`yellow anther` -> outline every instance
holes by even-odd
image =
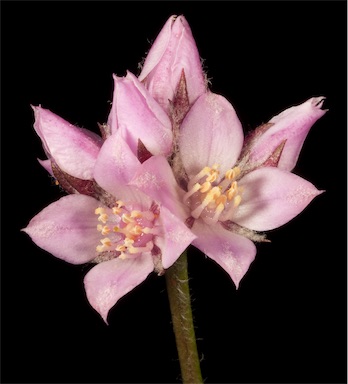
[[[124,245],[127,247],[131,247],[133,245],[134,241],[133,239],[127,237],[127,238],[124,239]]]
[[[121,212],[122,211],[121,208],[117,207],[113,207],[112,210],[112,211],[115,215],[119,215]]]
[[[108,216],[105,212],[104,214],[101,214],[98,219],[98,221],[100,221],[105,224],[108,220]]]
[[[95,209],[95,214],[99,215],[104,214],[105,214],[105,208],[101,207],[99,207]]]
[[[124,206],[124,202],[122,200],[118,200],[117,202],[116,200],[117,207],[120,208]]]
[[[110,247],[111,247],[112,244],[110,239],[106,237],[106,238],[101,239],[100,242],[101,242],[103,246]]]
[[[145,234],[156,233],[156,231],[152,228],[146,227],[142,229],[142,232]]]
[[[216,171],[213,172],[209,175],[206,177],[206,181],[208,182],[212,182],[211,183],[215,181],[216,181],[217,178],[219,173]]]
[[[123,244],[120,245],[119,244],[116,248],[116,251],[123,252],[127,250],[127,246]]]
[[[200,174],[204,175],[202,176],[207,175],[211,172],[212,168],[207,166],[206,167],[205,166],[199,174]]]
[[[120,227],[116,226],[113,227],[113,232],[119,232],[120,231]]]
[[[205,181],[207,182],[204,182],[200,188],[200,192],[203,193],[204,193],[210,190],[211,188],[212,187],[210,182],[209,181]]]
[[[240,195],[237,195],[234,199],[234,204],[233,202],[234,207],[238,207],[241,202],[242,199]]]
[[[215,201],[221,194],[221,190],[217,187],[213,187],[208,193],[203,200],[201,205],[200,207],[204,209],[210,202]]]
[[[237,193],[238,185],[237,187],[237,182],[235,181],[233,182],[232,182],[231,186],[226,193],[228,200],[232,200],[236,193]]]
[[[97,225],[97,229],[100,233],[102,231],[103,227],[103,225],[99,224]]]
[[[207,194],[209,195],[211,194],[213,200],[215,200],[221,196],[221,188],[219,186],[215,186],[217,187],[212,188],[210,192]]]
[[[96,251],[98,252],[102,252],[105,251],[105,247],[103,245],[99,245],[96,247]]]
[[[139,235],[144,232],[143,231],[143,230],[141,226],[140,225],[136,225],[132,227],[129,232],[134,235]]]
[[[123,252],[121,252],[121,255],[120,253],[119,258],[123,260],[126,259],[127,259],[127,255]]]
[[[106,224],[105,226],[103,226],[101,231],[102,235],[106,235],[110,233],[111,230],[110,227],[109,228]]]
[[[218,197],[215,202],[217,205],[221,205],[222,204],[224,208],[224,206],[227,200],[227,196],[226,195],[222,195]]]
[[[210,177],[210,176],[215,174],[219,172],[217,171],[218,165],[216,164],[214,164],[213,167],[209,167],[207,166],[202,169],[194,178],[197,182],[198,181],[203,177],[206,176]]]
[[[134,220],[131,216],[130,214],[123,214],[122,217],[122,221],[125,223],[129,223],[134,222]]]
[[[226,173],[225,176],[228,180],[232,180],[236,178],[241,172],[239,167],[234,167],[233,169],[229,169]]]

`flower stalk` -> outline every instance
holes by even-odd
[[[184,251],[177,261],[166,271],[165,275],[168,295],[177,348],[181,370],[183,384],[195,383],[196,384],[203,383],[200,367],[200,363],[198,354],[192,314],[190,295],[188,280],[187,257],[186,251]]]

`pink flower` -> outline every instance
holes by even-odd
[[[168,165],[165,158],[161,156],[153,156],[141,163],[123,138],[120,129],[107,138],[102,147],[85,147],[86,133],[64,125],[59,118],[49,112],[45,112],[49,118],[54,117],[44,128],[39,134],[51,159],[53,172],[61,186],[71,195],[66,196],[46,207],[32,219],[24,230],[38,246],[61,259],[74,264],[91,262],[97,264],[87,274],[84,279],[87,298],[92,306],[106,322],[108,313],[118,300],[146,279],[152,271],[161,274],[174,263],[195,237],[185,224],[180,216],[184,210],[180,203],[177,190],[171,189],[173,176],[171,172],[161,175],[162,169]],[[131,183],[133,176],[141,174],[146,178],[148,168],[155,170],[156,180],[151,180],[162,192],[157,199],[150,198]],[[51,132],[56,127],[65,129],[66,136]],[[81,158],[93,152],[90,159],[81,164]],[[75,175],[82,176],[88,175],[88,179],[81,179]],[[75,154],[68,152],[75,148]],[[177,207],[177,216],[173,213]],[[57,121],[62,124],[53,125]],[[69,157],[69,165],[65,159]],[[78,153],[79,150],[87,153]]]
[[[313,98],[298,106],[290,108],[274,118],[262,128],[252,135],[243,147],[243,133],[241,124],[231,104],[222,96],[209,92],[199,97],[187,114],[181,125],[176,157],[181,159],[172,166],[177,179],[186,192],[183,196],[183,201],[190,217],[187,221],[197,238],[191,243],[224,268],[237,286],[248,269],[256,254],[255,241],[265,241],[265,235],[258,233],[282,226],[304,210],[314,197],[322,193],[309,182],[290,172],[295,164],[304,140],[310,128],[326,111],[321,109],[323,98]],[[151,195],[151,189],[146,191]]]
[[[190,28],[184,16],[176,16],[174,15],[169,18],[157,37],[150,50],[146,58],[141,72],[138,79],[143,82],[152,95],[169,115],[170,109],[170,104],[173,100],[181,77],[184,74],[187,84],[190,104],[193,104],[198,97],[206,91],[206,80],[202,68],[201,62],[195,41]]]

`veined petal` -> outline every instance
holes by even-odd
[[[292,173],[271,167],[266,167],[255,170],[249,173],[239,181],[238,186],[242,188],[242,201],[235,213],[232,220],[238,224],[256,231],[264,231],[273,229],[279,227],[292,219],[305,209],[312,199],[323,192],[318,190],[315,186],[306,180]]]
[[[61,169],[75,177],[82,179],[89,180],[93,179],[93,168],[100,148],[102,144],[101,138],[97,135],[85,129],[79,128],[69,123],[60,117],[48,110],[40,107],[33,107],[35,118],[34,128],[41,139],[45,150],[48,157],[53,157],[55,161]]]
[[[97,230],[97,226],[98,222],[95,213],[95,209],[100,206],[100,202],[89,196],[73,194],[63,197],[45,208],[30,221],[27,227],[21,230],[27,233],[38,246],[56,257],[73,264],[80,264],[85,263],[96,257],[96,248],[100,239],[100,234]]]
[[[120,130],[123,138],[129,145],[133,153],[137,153],[138,141],[140,139],[147,149],[153,154],[163,154],[167,155],[171,152],[172,144],[172,136],[171,121],[166,113],[145,88],[134,75],[128,72],[126,77],[118,77],[114,75],[114,80],[115,86],[112,107],[108,120],[112,133]]]
[[[223,96],[208,92],[200,97],[191,108],[182,123],[179,141],[180,152],[184,167],[189,177],[196,175],[203,167],[218,164],[222,175],[230,168],[234,165],[240,153],[243,143],[243,132],[241,124],[233,107]]]
[[[122,137],[120,131],[118,131],[111,135],[104,143],[100,151],[94,167],[94,178],[99,185],[108,192],[117,197],[120,189],[128,183],[140,164],[139,160],[136,157]]]
[[[278,168],[291,171],[295,166],[305,139],[310,129],[317,120],[328,111],[321,109],[323,103],[325,99],[324,97],[314,97],[299,105],[292,107],[273,117],[268,123],[275,124],[265,131],[255,142],[250,151],[250,160],[253,162],[262,162],[267,159],[278,146],[285,140],[286,140],[278,165]]]
[[[169,268],[173,264],[196,237],[188,228],[181,219],[180,219],[166,208],[163,205],[160,209],[160,222],[163,227],[163,232],[162,236],[157,236],[155,240],[156,245],[161,249],[162,255],[162,264],[165,269]]]
[[[135,258],[123,259],[118,258],[98,264],[87,273],[84,279],[84,283],[87,297],[92,307],[99,313],[106,323],[109,310],[116,304],[118,300],[129,292],[138,285],[144,281],[154,268],[152,258],[150,254],[144,254]]]
[[[184,192],[178,185],[175,179],[171,169],[166,159],[162,156],[153,156],[146,161],[138,168],[129,184],[136,187],[158,202],[159,202],[178,216],[184,219],[188,216],[181,202]]]
[[[256,255],[256,247],[252,241],[242,236],[236,234],[225,229],[220,225],[210,226],[199,220],[194,223],[192,230],[196,235],[198,237],[191,243],[217,263],[228,273],[235,284],[237,289],[241,280],[249,268]]]
[[[183,16],[171,16],[166,23],[155,41],[146,58],[139,80],[144,82],[145,86],[168,114],[169,108],[169,100],[172,101],[183,70],[184,70],[187,83],[188,93],[189,100],[191,104],[202,94],[206,91],[206,84],[204,75],[198,50],[189,25]]]

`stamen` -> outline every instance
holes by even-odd
[[[95,214],[100,216],[96,219],[103,224],[97,224],[97,230],[104,236],[109,235],[100,240],[100,244],[96,246],[96,252],[105,254],[110,259],[117,257],[123,259],[131,257],[135,257],[139,253],[151,251],[154,247],[153,236],[160,235],[160,228],[156,227],[154,222],[159,215],[159,208],[156,212],[148,211],[143,212],[139,210],[128,210],[122,201],[119,200],[114,207],[110,209],[102,207],[98,207],[95,211]]]
[[[231,186],[227,192],[226,194],[228,199],[228,200],[232,200],[235,195],[237,191],[237,183],[235,180],[231,185]]]
[[[242,199],[240,195],[237,195],[234,199],[234,207],[238,207],[241,202]]]
[[[131,216],[130,214],[123,214],[121,217],[122,221],[125,223],[129,223],[134,222],[134,220]]]
[[[212,188],[211,182],[207,181],[204,183],[203,183],[200,189],[200,192],[203,193],[207,192],[208,191]]]
[[[103,245],[107,247],[111,247],[111,242],[109,238],[107,237],[105,238],[100,240]]]
[[[226,216],[230,219],[235,208],[239,206],[242,200],[241,196],[242,190],[238,185],[236,180],[241,173],[241,169],[237,166],[226,171],[223,179],[217,184],[219,173],[218,168],[218,164],[215,164],[211,167],[205,167],[195,176],[188,182],[188,191],[184,196],[184,202],[192,209],[191,216],[194,219],[202,218],[207,224],[214,224],[221,220],[226,220]]]
[[[204,199],[200,205],[190,213],[195,218],[197,219],[201,214],[206,207],[207,207],[210,202],[214,200],[221,195],[221,191],[220,188],[216,187],[214,187],[209,191]]]
[[[229,179],[227,180],[232,180],[236,178],[241,172],[241,171],[239,167],[235,167],[232,169],[228,170],[225,174],[225,178]]]
[[[195,193],[199,190],[200,190],[201,186],[199,183],[196,183],[184,196],[183,201],[184,199],[184,203],[186,203],[189,198]]]
[[[108,220],[108,216],[107,214],[103,214],[99,216],[98,220],[105,224]]]
[[[140,253],[145,252],[151,251],[152,250],[154,245],[152,241],[151,241],[147,243],[145,247],[138,247],[130,246],[128,249],[128,251],[132,254]]]
[[[111,230],[110,227],[109,228],[106,224],[105,226],[103,226],[101,231],[102,235],[106,235],[110,233]]]
[[[101,207],[99,207],[95,209],[95,214],[100,215],[100,214],[104,214],[105,212],[105,208]]]
[[[217,209],[216,207],[215,213],[212,219],[212,223],[217,223],[219,218],[225,207],[226,206],[222,203],[220,203],[219,205],[218,203]]]
[[[205,167],[196,175],[189,181],[188,186],[188,190],[190,190],[194,184],[195,184],[201,180],[204,176],[207,176],[206,181],[210,181],[212,182],[216,180],[219,174],[219,171],[217,170],[219,166],[218,164],[215,164],[211,167]],[[210,179],[212,180],[207,180]]]

